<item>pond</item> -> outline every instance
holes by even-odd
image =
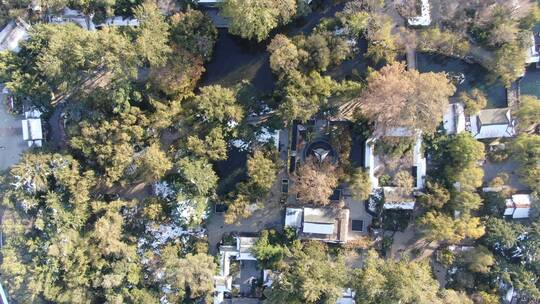
[[[470,90],[473,88],[478,88],[485,92],[488,98],[488,103],[487,108],[499,108],[506,107],[507,103],[506,98],[506,88],[498,81],[493,81],[489,72],[483,67],[478,64],[471,64],[459,59],[439,55],[423,53],[417,53],[417,67],[420,72],[446,72],[452,75],[457,76],[463,74],[464,78],[463,82],[457,85],[457,93]]]
[[[520,87],[520,95],[532,95],[540,98],[540,69],[536,68],[534,64],[527,67],[526,72],[523,78],[519,81]]]
[[[236,184],[247,179],[247,162],[248,152],[239,149],[231,145],[228,152],[228,159],[221,161],[214,162],[214,169],[219,178],[218,186],[216,191],[219,196],[223,196],[236,189]]]

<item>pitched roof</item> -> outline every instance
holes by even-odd
[[[478,117],[482,125],[506,124],[510,124],[509,117],[509,109],[507,108],[498,108],[494,109],[486,109],[482,110],[478,113]]]

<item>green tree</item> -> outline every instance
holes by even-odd
[[[251,183],[252,183],[264,193],[268,193],[273,185],[276,179],[278,171],[278,166],[273,159],[266,157],[263,151],[257,150],[248,158],[247,163],[247,172]]]
[[[217,185],[218,178],[211,165],[205,158],[196,159],[184,157],[178,161],[177,165],[182,176],[187,183],[188,188],[192,192],[197,195],[205,196],[213,193]]]
[[[100,87],[105,88],[112,84],[134,78],[137,73],[137,66],[139,62],[135,51],[127,37],[112,28],[107,28],[101,31],[87,31],[71,23],[64,25],[43,24],[32,27],[28,41],[22,43],[20,52],[15,55],[2,56],[0,59],[6,62],[0,63],[0,78],[6,82],[6,87],[13,91],[18,100],[28,100],[37,106],[46,107],[56,104],[73,95],[84,95],[90,83],[100,80]]]
[[[524,227],[520,224],[516,223],[511,223],[499,218],[490,217],[486,222],[486,226],[487,232],[484,238],[485,243],[493,248],[499,247],[505,249],[509,249],[515,247],[518,243],[518,237],[524,233],[525,231]]]
[[[285,253],[285,248],[279,244],[278,244],[272,239],[277,237],[276,234],[277,234],[275,230],[263,230],[259,238],[252,249],[252,251],[258,262],[266,269],[276,269],[279,263],[283,260]]]
[[[351,175],[349,183],[349,187],[352,193],[353,197],[357,200],[367,200],[372,192],[372,186],[371,181],[368,173],[364,170],[359,168]]]
[[[393,184],[397,187],[401,189],[404,193],[411,193],[415,182],[411,174],[407,171],[402,170],[396,173],[393,179]]]
[[[200,56],[205,60],[209,60],[212,56],[214,44],[216,43],[218,33],[210,18],[198,10],[189,9],[186,11],[177,13],[170,18],[171,27],[170,32],[170,41],[178,48],[182,48],[194,55]]]
[[[427,193],[420,196],[419,200],[424,206],[432,208],[441,209],[445,204],[449,202],[450,198],[450,194],[448,190],[440,184],[435,182],[429,182],[429,180],[426,184]]]
[[[172,161],[167,157],[166,153],[162,151],[159,145],[154,143],[147,147],[141,157],[136,160],[137,165],[139,171],[142,176],[150,179],[151,180],[157,180],[164,176],[172,167]]]
[[[470,48],[468,41],[464,39],[457,33],[449,30],[443,31],[438,27],[430,27],[419,32],[417,43],[418,50],[419,49],[426,52],[434,52],[449,56],[460,57],[466,56]]]
[[[491,266],[493,266],[495,262],[495,259],[491,253],[485,246],[479,246],[475,248],[470,256],[468,254],[468,269],[473,272],[480,273],[489,273]]]
[[[523,181],[533,189],[540,189],[540,166],[537,165],[540,163],[540,135],[532,135],[522,134],[511,144],[511,156],[519,165],[518,171]]]
[[[297,71],[293,71],[286,77],[278,82],[278,88],[277,95],[282,98],[282,102],[279,107],[279,113],[285,120],[289,121],[297,119],[302,121],[306,121],[319,111],[320,107],[326,105],[334,90],[336,84],[329,76],[322,76],[318,73],[313,71],[306,75],[304,75]]]
[[[290,255],[287,256],[288,266],[282,274],[273,284],[269,290],[265,291],[268,303],[320,303],[321,300],[330,303],[335,302],[342,293],[343,288],[347,280],[344,262],[342,257],[330,257],[326,243],[311,241],[302,245],[298,242],[292,246]]]
[[[250,209],[251,201],[248,195],[242,193],[237,195],[235,199],[228,204],[228,208],[225,214],[224,219],[225,224],[231,224],[237,222],[239,219],[244,218],[251,216],[252,212]]]
[[[193,99],[192,104],[194,111],[194,115],[204,122],[215,122],[225,124],[232,123],[230,122],[238,123],[243,119],[243,109],[237,102],[235,92],[228,88],[224,88],[218,85],[212,85],[200,88],[200,93]]]
[[[267,38],[271,30],[280,25],[288,23],[297,13],[297,5],[296,0],[289,0],[281,1],[275,0],[267,1],[245,0],[224,0],[221,6],[221,14],[230,19],[229,30],[232,34],[238,35],[247,39],[255,39],[259,42]]]
[[[289,39],[285,35],[277,34],[272,40],[268,46],[268,50],[270,54],[270,66],[273,72],[281,78],[290,73],[298,68],[301,58],[307,56],[303,50],[297,48],[297,46]]]
[[[474,192],[466,191],[460,191],[455,194],[452,200],[454,209],[463,212],[468,213],[471,211],[480,209],[483,205],[483,201],[479,194]]]
[[[487,98],[485,94],[480,90],[475,88],[468,92],[461,92],[459,96],[459,100],[464,103],[465,107],[465,115],[474,115],[487,106]]]
[[[526,131],[531,130],[540,123],[540,100],[534,96],[528,95],[520,95],[520,101],[518,110],[515,114],[518,121],[518,128],[522,131]]]
[[[71,148],[83,154],[87,163],[96,167],[97,171],[104,174],[104,179],[107,184],[111,185],[123,177],[126,169],[134,160],[134,144],[142,144],[145,138],[145,127],[148,123],[148,119],[144,115],[137,107],[131,107],[129,112],[120,114],[108,120],[100,120],[96,121],[86,120],[82,121],[79,125],[79,129],[72,136],[69,143]]]
[[[365,260],[364,267],[355,271],[352,279],[352,283],[356,291],[356,302],[369,304],[382,303],[440,303],[438,282],[434,279],[428,263],[424,262],[410,262],[405,259],[398,261],[381,259],[375,251],[369,251]]]
[[[210,160],[223,160],[227,158],[227,146],[224,138],[222,129],[218,127],[219,128],[214,128],[202,139],[196,136],[189,136],[187,139],[187,149],[195,155],[195,156],[208,158]]]
[[[163,66],[166,62],[171,50],[168,43],[169,39],[169,24],[165,21],[165,17],[161,13],[155,3],[146,0],[143,4],[134,9],[135,18],[139,21],[139,25],[136,29],[136,36],[135,43],[137,50],[137,52],[142,58],[146,62],[151,66]]]
[[[432,241],[439,241],[454,244],[459,242],[466,238],[477,239],[484,235],[485,229],[481,223],[479,218],[468,215],[462,215],[460,218],[456,219],[442,213],[435,211],[429,211],[418,220],[418,222],[426,238]]]

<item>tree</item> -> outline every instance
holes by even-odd
[[[351,101],[353,107],[361,107],[364,114],[375,123],[375,133],[380,136],[393,128],[405,127],[415,131],[420,130],[427,133],[433,133],[441,120],[448,103],[448,98],[454,94],[455,89],[444,73],[420,73],[415,70],[405,70],[405,66],[399,62],[384,67],[379,71],[373,72],[368,79],[368,88],[361,93],[360,97]]]
[[[169,39],[169,24],[165,21],[165,17],[161,13],[155,3],[147,1],[135,8],[134,13],[135,17],[139,21],[139,25],[136,29],[136,36],[135,43],[138,53],[142,58],[146,62],[151,66],[159,67],[164,65],[171,50],[168,43]]]
[[[201,157],[205,157],[211,160],[223,160],[227,158],[227,145],[224,139],[223,132],[221,128],[217,127],[212,129],[205,137],[204,139],[194,136],[189,136],[187,139],[187,149],[196,156]]]
[[[147,119],[141,111],[136,107],[131,107],[129,112],[122,113],[108,120],[91,121],[90,119],[82,121],[79,125],[79,129],[72,136],[69,143],[71,148],[83,154],[87,163],[96,167],[99,173],[104,173],[105,182],[110,186],[124,176],[126,168],[134,161],[134,144],[142,144],[145,137],[145,127],[148,123]]]
[[[270,289],[266,290],[267,302],[271,304],[284,303],[318,303],[322,300],[328,303],[332,303],[336,301],[341,294],[346,281],[346,272],[343,258],[339,256],[334,258],[330,256],[326,244],[319,242],[311,241],[301,245],[300,241],[293,244],[290,255],[287,256],[287,266],[284,271],[272,285]]]
[[[180,173],[186,182],[189,191],[196,195],[205,196],[213,193],[217,185],[218,177],[214,171],[211,164],[204,158],[197,159],[185,157],[178,161],[177,165]]]
[[[434,52],[449,56],[460,57],[466,56],[470,48],[468,41],[464,39],[458,34],[450,30],[443,31],[438,27],[430,27],[419,32],[417,39],[417,48],[426,52]]]
[[[154,143],[147,147],[141,157],[136,160],[140,174],[145,177],[147,177],[152,180],[157,180],[164,176],[172,167],[172,163],[164,152],[160,148],[159,144]]]
[[[369,177],[369,173],[359,167],[352,175],[349,182],[349,187],[352,193],[354,199],[363,201],[368,199],[372,191],[372,185]]]
[[[363,268],[355,271],[352,279],[352,283],[356,292],[356,302],[369,304],[382,303],[442,303],[439,294],[439,284],[433,277],[429,264],[425,262],[410,262],[405,259],[398,261],[381,259],[375,251],[370,250],[367,255]]]
[[[396,39],[392,33],[394,25],[392,18],[386,14],[375,12],[370,12],[369,19],[364,34],[368,41],[368,48],[366,53],[366,57],[370,58],[372,62],[377,63],[384,61],[390,63],[394,62],[397,52]]]
[[[190,95],[205,70],[203,66],[203,61],[200,56],[195,56],[182,49],[175,49],[163,66],[155,66],[150,69],[149,80],[152,85],[158,90],[173,98],[179,99]]]
[[[205,302],[210,300],[214,287],[214,277],[217,270],[217,266],[212,256],[202,253],[193,254],[189,253],[184,257],[180,257],[177,253],[181,250],[175,246],[169,245],[162,250],[162,256],[160,262],[164,268],[160,269],[165,282],[169,284],[168,286],[173,292],[167,293],[165,296],[168,301],[172,303],[182,302],[182,300],[193,302],[201,301]]]
[[[270,66],[273,72],[281,78],[288,74],[297,69],[301,58],[307,56],[307,54],[304,54],[303,50],[298,49],[296,45],[289,39],[285,35],[277,34],[272,40],[268,46],[268,50],[270,54]]]
[[[450,138],[449,142],[446,146],[446,154],[448,161],[448,163],[457,168],[464,168],[476,163],[485,159],[485,148],[483,144],[475,139],[468,133],[464,132]]]
[[[460,292],[450,289],[444,289],[442,293],[442,299],[444,304],[472,304],[475,302],[469,298],[465,292]]]
[[[400,171],[396,173],[394,177],[393,182],[396,187],[400,188],[400,191],[402,191],[405,193],[411,193],[413,189],[414,184],[414,180],[411,174],[407,171]]]
[[[312,203],[320,205],[326,205],[329,203],[329,199],[338,183],[339,173],[334,165],[328,162],[318,163],[312,159],[308,159],[305,164],[299,167],[295,173],[293,178],[294,184],[294,192],[298,194],[300,200],[305,203]]]
[[[515,114],[518,121],[518,128],[522,131],[534,130],[534,126],[535,128],[540,122],[540,100],[534,96],[528,95],[520,95],[520,101],[519,108]]]
[[[30,100],[34,105],[47,108],[73,95],[85,94],[89,85],[99,79],[101,88],[106,88],[115,83],[121,82],[135,77],[137,72],[138,58],[129,40],[113,28],[107,28],[101,31],[88,31],[70,23],[65,25],[42,24],[31,28],[29,40],[21,44],[21,52],[0,58],[4,62],[0,64],[0,73],[2,79],[7,82],[6,87],[13,91],[18,100]]]
[[[420,196],[419,200],[424,206],[432,208],[441,209],[450,199],[450,194],[448,190],[444,187],[438,183],[428,181],[426,184],[427,193]]]
[[[200,93],[193,99],[192,104],[194,111],[194,115],[204,122],[215,122],[224,124],[239,123],[243,117],[243,109],[237,102],[235,92],[228,88],[224,88],[218,85],[212,85],[200,88]]]
[[[482,198],[477,193],[468,191],[459,191],[454,195],[453,200],[454,209],[463,212],[468,213],[473,210],[477,210],[481,208],[483,204]]]
[[[524,228],[521,224],[515,223],[510,223],[502,219],[491,217],[487,219],[486,226],[487,232],[484,239],[487,245],[493,248],[498,249],[508,249],[512,248],[516,246],[518,242],[518,237],[525,232]]]
[[[459,100],[464,103],[465,107],[465,115],[474,115],[487,106],[487,97],[483,92],[476,88],[475,88],[468,92],[461,92],[459,96]]]
[[[426,237],[427,238],[432,241],[439,241],[453,244],[458,243],[465,238],[478,239],[485,233],[484,227],[480,224],[480,219],[466,214],[457,219],[453,219],[452,217],[436,211],[429,211],[420,218],[418,222]]]
[[[333,93],[336,84],[329,76],[322,76],[318,73],[314,71],[304,75],[297,71],[293,71],[277,83],[278,89],[277,94],[282,98],[282,102],[279,106],[279,113],[287,121],[297,120],[306,121],[319,111],[320,107],[327,103],[328,99]]]
[[[255,244],[252,249],[252,252],[257,259],[258,262],[266,269],[276,269],[278,265],[283,259],[285,255],[285,248],[279,244],[276,243],[273,239],[277,237],[276,234],[277,234],[275,230],[263,230],[260,236]]]
[[[538,166],[540,159],[540,135],[532,135],[522,134],[511,144],[511,157],[520,165],[518,171],[523,181],[533,189],[540,189],[540,166]]]
[[[170,19],[171,26],[170,33],[170,41],[178,48],[182,48],[194,56],[199,56],[208,61],[211,58],[218,33],[210,18],[198,10],[188,9],[187,11],[174,14]]]
[[[225,224],[233,224],[238,220],[242,218],[246,218],[250,216],[252,212],[249,208],[251,202],[248,195],[242,194],[238,194],[234,200],[228,204],[228,208],[225,214],[224,219]]]
[[[525,48],[516,43],[507,43],[495,51],[493,61],[488,63],[488,65],[493,73],[499,77],[501,81],[505,86],[509,87],[511,83],[519,77],[524,74],[526,62]]]
[[[237,35],[247,39],[255,39],[259,42],[267,38],[271,30],[280,25],[288,23],[297,13],[297,4],[295,0],[290,0],[280,1],[276,0],[268,1],[244,0],[226,0],[222,2],[221,10],[221,14],[226,17],[231,19],[229,26],[229,31],[233,34]]]
[[[263,152],[259,150],[257,150],[248,158],[247,163],[247,171],[250,182],[264,193],[268,193],[273,185],[276,179],[278,171],[278,167],[276,163],[271,159],[265,156]]]
[[[491,253],[486,247],[482,246],[477,246],[479,247],[474,248],[472,254],[468,255],[468,269],[473,272],[478,273],[489,273],[491,266],[493,266],[495,262],[495,259]]]

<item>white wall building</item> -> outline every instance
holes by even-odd
[[[409,25],[414,26],[426,26],[430,25],[431,21],[431,17],[430,6],[429,0],[421,0],[421,15],[416,17],[410,18],[407,20]]]

